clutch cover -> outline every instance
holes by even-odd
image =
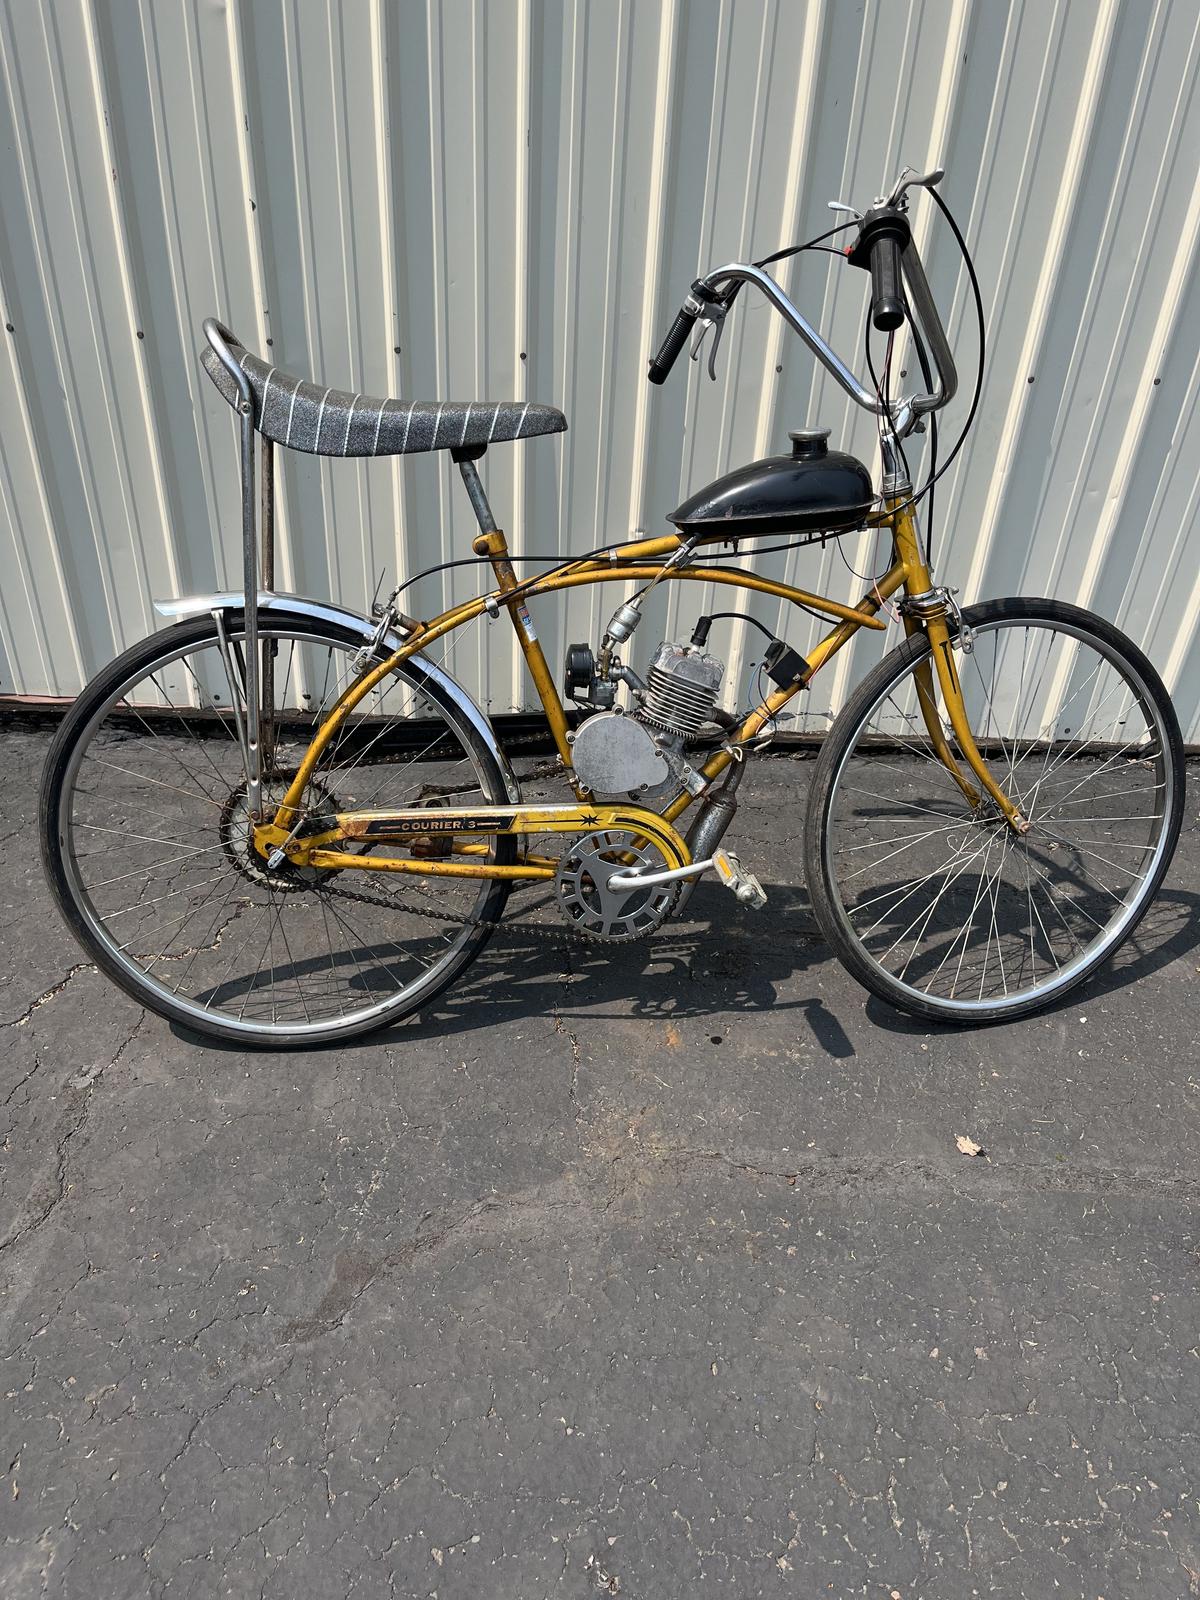
[[[656,788],[670,777],[669,763],[656,744],[652,733],[634,717],[615,711],[603,711],[588,717],[581,723],[572,742],[572,766],[580,781],[596,794],[627,794]]]

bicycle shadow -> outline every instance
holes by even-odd
[[[808,1024],[814,1042],[830,1057],[844,1060],[857,1054],[844,1025],[820,996],[781,993],[804,973],[834,961],[814,921],[806,888],[784,884],[768,885],[768,921],[731,905],[726,890],[714,884],[699,884],[688,905],[686,922],[668,923],[655,937],[627,945],[573,940],[553,909],[544,906],[524,915],[518,899],[507,922],[462,980],[419,1017],[381,1028],[368,1042],[408,1044],[476,1033],[541,1015],[589,1026],[604,1021],[672,1021],[773,1011],[791,1013]],[[1200,894],[1169,889],[1161,892],[1134,934],[1115,958],[1084,985],[1038,1014],[1046,1015],[1118,992],[1200,947]],[[864,992],[855,1012],[886,1032],[899,1035],[958,1034],[973,1031],[970,1025],[931,1022],[909,1017]],[[240,1051],[243,1046],[203,1037],[178,1024],[170,1024],[173,1034],[205,1049]],[[332,1054],[344,1046],[314,1046],[313,1054]]]
[[[814,922],[806,889],[784,884],[768,885],[768,921],[734,906],[726,890],[714,884],[699,884],[688,904],[685,921],[667,924],[655,937],[625,945],[574,939],[552,906],[525,907],[516,899],[503,926],[462,979],[418,1017],[378,1029],[364,1043],[407,1044],[473,1034],[543,1015],[585,1025],[618,1020],[668,1021],[784,1010],[806,1020],[816,1043],[832,1058],[849,1058],[856,1053],[843,1025],[820,996],[790,997],[780,991],[798,975],[831,959]],[[175,1036],[207,1050],[240,1052],[241,1044],[201,1036],[179,1023],[169,1024]],[[315,1045],[312,1054],[335,1054],[342,1045]]]
[[[1043,1008],[1037,1015],[1045,1018],[1116,993],[1200,948],[1200,894],[1167,888],[1160,891],[1141,922],[1116,955],[1081,986]],[[868,1020],[880,1028],[898,1035],[928,1034],[933,1030],[948,1037],[977,1031],[977,1026],[919,1020],[897,1011],[873,995],[868,997],[863,1011]]]
[[[685,922],[667,925],[652,938],[625,945],[571,939],[557,914],[531,924],[517,916],[496,938],[463,981],[421,1019],[380,1032],[380,1039],[408,1042],[464,1034],[552,1012],[566,1022],[593,1023],[618,1020],[671,1021],[769,1011],[794,1013],[806,1021],[816,1042],[833,1058],[850,1058],[856,1052],[840,1021],[819,996],[785,996],[782,986],[830,958],[814,922],[807,890],[784,884],[767,885],[769,924],[733,906],[727,891],[716,885],[700,884],[688,905]]]

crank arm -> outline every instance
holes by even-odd
[[[710,857],[678,868],[643,871],[631,869],[620,869],[608,877],[607,884],[609,888],[621,890],[655,886],[697,877],[715,866],[715,858]]]
[[[734,893],[739,902],[759,908],[766,903],[766,894],[757,878],[742,868],[737,857],[719,848],[711,857],[677,868],[644,872],[621,869],[607,879],[607,888],[620,890],[654,886],[694,878],[715,867],[723,884]]]

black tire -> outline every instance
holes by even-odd
[[[1150,750],[1156,762],[1128,760],[1129,766],[1156,766],[1155,791],[1161,784],[1164,800],[1161,819],[1116,817],[1115,821],[1162,821],[1154,837],[1153,851],[1144,878],[1133,870],[1138,863],[1117,862],[1122,869],[1141,883],[1119,912],[1111,912],[1112,937],[1105,940],[1096,935],[1094,951],[1083,945],[1079,956],[1062,968],[1061,979],[1049,975],[1040,987],[1036,985],[1036,960],[1032,966],[1035,983],[1034,992],[1009,994],[1006,979],[1004,997],[988,1003],[982,998],[978,1001],[928,994],[911,983],[901,981],[883,965],[881,959],[865,948],[864,935],[853,925],[835,867],[835,854],[848,855],[851,849],[875,848],[858,844],[837,850],[834,841],[836,826],[832,813],[842,774],[856,750],[861,761],[870,761],[873,752],[859,743],[880,707],[897,704],[893,697],[915,666],[929,657],[929,643],[924,632],[915,633],[880,662],[855,689],[825,740],[816,765],[806,818],[805,835],[805,859],[808,883],[816,917],[825,937],[844,966],[866,988],[895,1008],[927,1021],[949,1022],[962,1026],[1008,1021],[1031,1014],[1059,999],[1083,982],[1126,941],[1152,902],[1169,867],[1179,834],[1184,809],[1185,773],[1183,745],[1176,715],[1160,677],[1142,652],[1112,624],[1080,608],[1048,599],[1012,598],[977,605],[964,611],[964,619],[986,642],[989,632],[998,636],[1002,628],[1026,626],[1026,639],[1030,629],[1049,629],[1087,645],[1114,670],[1124,675],[1127,687],[1137,696],[1137,705],[1161,737],[1161,750]],[[956,844],[965,831],[955,823],[955,832],[926,822],[922,825],[932,834],[946,834],[946,838],[928,850],[957,850],[960,854],[934,870],[941,873],[941,888],[936,893],[933,884],[929,889],[931,900],[929,917],[933,919],[939,902],[951,883],[965,871],[954,863],[971,844]],[[886,902],[888,895],[908,891],[893,903],[898,906],[925,889],[929,879],[921,880],[918,892],[902,881],[898,891],[887,890],[876,899]],[[1001,863],[1012,840],[1002,820],[990,815],[985,823],[1003,837]],[[1043,876],[1049,882],[1043,857],[1032,880],[1026,864],[1026,888]],[[979,870],[981,887],[992,854],[988,843]],[[974,908],[969,926],[954,937],[963,939],[964,951],[973,932]],[[875,780],[876,789],[855,791],[872,794],[878,800],[885,798],[878,791],[888,789],[888,783]],[[970,659],[960,649],[955,653],[965,683],[968,671],[965,662]],[[856,804],[863,814],[882,809],[842,800],[848,809]],[[936,815],[953,815],[953,801],[940,798],[937,803],[949,809]],[[1057,849],[1062,859],[1064,841],[1057,840],[1044,847],[1051,852]],[[1047,745],[1047,754],[1042,758],[1044,770],[1053,742],[1045,736],[1037,746]],[[971,825],[985,826],[977,811],[968,815]],[[1031,893],[1029,922],[1031,935],[1036,932],[1033,925],[1034,900]],[[857,864],[852,872],[846,865],[847,880],[865,870]],[[884,806],[903,804],[888,793]],[[913,869],[909,866],[889,868],[892,875]],[[1020,748],[1019,735],[1012,738],[1012,754]],[[981,847],[975,847],[968,861],[978,860]],[[1032,848],[1037,845],[1036,827],[1029,836]],[[880,944],[893,931],[890,926],[879,937]],[[997,661],[1000,644],[993,644],[993,662]],[[907,946],[905,942],[895,958],[897,965]],[[933,763],[941,778],[946,778],[945,769]],[[931,810],[929,804],[912,808],[917,812]],[[933,974],[935,979],[946,959],[945,954]],[[1019,714],[1022,693],[1018,689],[1016,702]],[[887,821],[878,821],[882,837]],[[1055,712],[1054,727],[1059,727],[1060,714]],[[927,921],[915,938],[924,937]],[[910,847],[902,843],[891,855]],[[859,928],[868,933],[872,930],[860,921]],[[1115,846],[1133,852],[1138,846]],[[1067,748],[1077,735],[1067,736]],[[919,904],[917,922],[925,905]],[[993,897],[993,929],[996,903]],[[1110,823],[1109,816],[1097,820]],[[904,971],[913,957],[910,952]],[[853,910],[862,911],[861,902]],[[1085,812],[1084,823],[1091,825]],[[907,917],[911,904],[902,914]],[[1071,906],[1065,898],[1060,904]],[[858,895],[866,885],[853,892]],[[912,768],[923,774],[924,768]]]
[[[122,687],[178,651],[213,644],[217,638],[216,622],[207,614],[163,630],[125,650],[87,685],[62,721],[47,756],[40,789],[41,850],[46,878],[65,921],[89,958],[134,1000],[179,1025],[214,1038],[255,1048],[292,1049],[339,1043],[373,1032],[424,1008],[463,972],[486,945],[510,892],[509,882],[487,879],[475,909],[479,925],[466,930],[459,944],[412,997],[382,1008],[368,1020],[351,1016],[318,1028],[306,1026],[265,1035],[177,1000],[115,956],[73,868],[71,830],[63,809],[70,799],[67,786],[94,728],[99,726]],[[481,789],[490,803],[504,804],[512,800],[501,767],[473,724],[441,686],[425,677],[418,659],[403,664],[396,675],[433,705],[476,764]],[[275,610],[259,612],[259,633],[294,631],[308,640],[354,650],[363,643],[360,634],[329,621]],[[495,860],[506,863],[517,860],[517,842],[514,836],[498,836],[495,845]],[[230,639],[237,639],[243,628],[241,612],[228,614],[225,625]]]

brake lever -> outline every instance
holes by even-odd
[[[891,194],[877,201],[876,204],[904,208],[904,194],[910,187],[921,187],[932,188],[940,182],[945,174],[943,168],[936,168],[925,174],[918,174],[915,169],[906,166],[902,171]]]
[[[711,380],[716,381],[716,357],[723,331],[728,306],[714,302],[707,306],[705,314],[698,319],[698,332],[689,355],[692,361],[697,361],[705,338],[709,331],[713,329],[713,339],[708,352],[708,373]]]

